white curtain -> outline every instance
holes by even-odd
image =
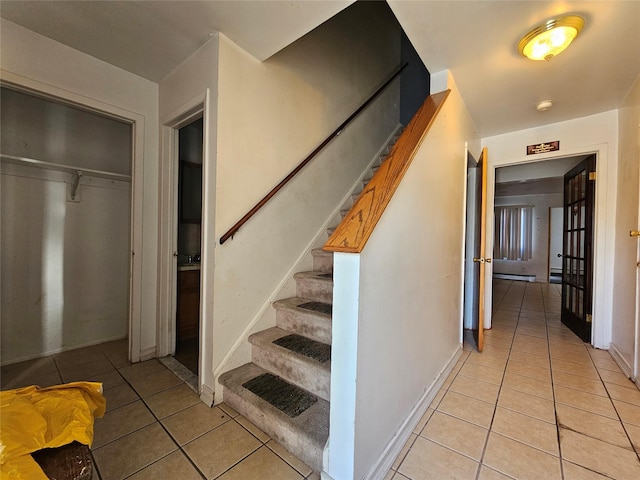
[[[495,206],[495,224],[494,259],[525,261],[532,259],[532,230],[533,206]]]

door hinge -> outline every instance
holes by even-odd
[[[588,323],[592,323],[592,314],[586,314],[586,322]]]
[[[596,176],[597,176],[595,171],[591,171],[593,172],[589,172],[589,180],[594,181],[596,180]]]

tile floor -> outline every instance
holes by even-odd
[[[640,391],[621,371],[608,353],[586,345],[560,322],[560,286],[498,280],[494,284],[494,305],[493,328],[485,333],[485,347],[482,354],[475,352],[473,339],[465,343],[463,355],[410,438],[387,476],[387,480],[463,479],[496,480],[500,479],[589,480],[610,478],[640,480]]]
[[[494,284],[494,314],[492,330],[486,332],[484,353],[479,354],[466,341],[463,355],[386,476],[386,480],[503,479],[640,479],[640,391],[622,373],[607,352],[589,348],[559,322],[559,286],[496,280]],[[109,409],[103,419],[96,419],[93,455],[97,471],[93,479],[182,479],[260,480],[319,479],[316,474],[240,415],[224,404],[211,409],[202,404],[192,390],[157,360],[130,365],[126,358],[126,342],[118,341],[3,367],[0,379],[2,389],[34,384],[45,386],[65,382],[90,379],[103,382]]]

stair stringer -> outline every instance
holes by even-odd
[[[363,182],[375,164],[379,161],[385,150],[404,127],[399,123],[391,132],[358,178],[344,196],[322,226],[318,229],[317,233],[298,257],[291,268],[276,286],[224,356],[218,366],[213,372],[214,380],[214,405],[223,402],[223,388],[219,381],[219,377],[226,372],[251,362],[251,345],[248,340],[251,335],[265,329],[276,326],[276,312],[271,306],[274,301],[295,296],[295,273],[313,270],[313,260],[311,252],[315,249],[323,247],[327,239],[327,229],[340,223],[341,219],[340,211],[353,203],[353,196],[363,189]]]

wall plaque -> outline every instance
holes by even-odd
[[[555,151],[559,150],[559,141],[553,141],[549,142],[531,145],[527,145],[527,155],[537,154]]]

